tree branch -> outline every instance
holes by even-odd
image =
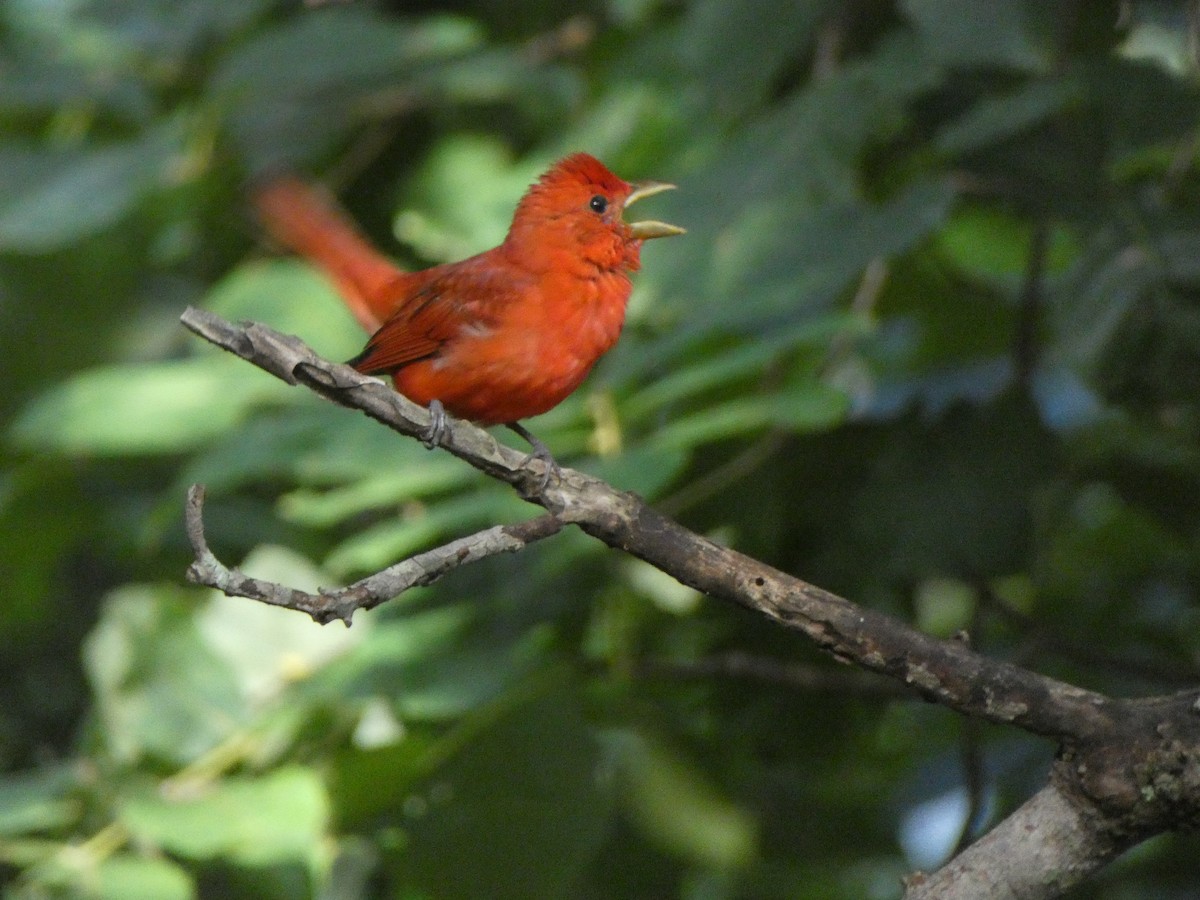
[[[187,572],[187,579],[193,583],[218,589],[230,596],[238,596],[306,613],[321,625],[340,619],[348,628],[355,610],[372,608],[414,587],[429,585],[457,567],[499,554],[519,551],[531,543],[559,532],[563,524],[549,513],[517,525],[493,527],[407,559],[343,588],[325,590],[313,594],[246,575],[221,563],[207,546],[202,519],[205,490],[203,485],[193,485],[188,492],[185,509],[186,531],[196,557]]]
[[[998,900],[1048,900],[1079,884],[1130,846],[1129,836],[1119,837],[1103,817],[1076,801],[1054,780],[1018,808],[1006,820],[930,876],[919,872],[907,878],[904,900],[961,900],[965,898],[994,898]]]
[[[514,485],[523,497],[548,509],[563,524],[573,524],[612,547],[628,552],[705,594],[737,604],[804,634],[833,656],[896,679],[930,700],[991,722],[1013,724],[1045,737],[1082,739],[1109,732],[1122,711],[1112,699],[975,653],[962,642],[937,640],[885,614],[856,604],[693,532],[655,511],[635,495],[618,491],[599,480],[567,467],[541,491],[542,462],[522,465],[526,455],[498,444],[488,433],[467,422],[450,419],[442,442],[445,449],[486,474]],[[181,319],[189,329],[288,382],[302,384],[338,404],[361,411],[403,435],[419,437],[428,429],[428,412],[374,379],[319,357],[298,338],[282,335],[258,323],[234,325],[211,313],[189,308]]]
[[[525,457],[469,423],[451,421],[445,434],[445,449],[486,474],[512,484],[523,497],[546,508],[552,516],[534,520],[533,531],[572,523],[609,546],[632,554],[699,591],[749,609],[807,637],[836,658],[886,676],[930,700],[967,715],[1059,740],[1060,756],[1051,784],[935,875],[913,877],[909,898],[956,897],[1038,898],[1056,896],[1077,874],[1090,872],[1133,843],[1168,828],[1200,824],[1200,691],[1133,701],[1107,697],[974,652],[964,642],[936,640],[885,614],[863,607],[692,532],[649,507],[643,500],[567,467],[542,490],[543,464],[521,465]],[[210,313],[189,309],[182,318],[187,328],[291,383],[299,383],[340,405],[359,410],[403,435],[420,436],[428,426],[428,413],[374,379],[320,358],[300,341],[256,324],[234,325]],[[197,547],[197,565],[212,564],[201,540]],[[1000,858],[1000,881],[984,869]],[[443,556],[428,561],[440,575]]]

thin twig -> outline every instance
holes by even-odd
[[[411,557],[343,588],[322,590],[314,594],[246,575],[221,563],[206,544],[203,521],[204,486],[194,484],[188,491],[185,509],[185,526],[196,558],[186,573],[190,582],[218,589],[230,596],[239,596],[306,613],[322,625],[339,619],[349,628],[355,610],[370,609],[414,587],[429,585],[454,569],[498,554],[516,552],[533,542],[557,533],[563,524],[552,515],[546,514],[517,525],[496,526]]]

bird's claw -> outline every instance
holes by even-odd
[[[538,485],[538,493],[544,492],[552,479],[561,479],[562,470],[560,466],[547,445],[518,423],[508,423],[509,428],[526,440],[532,447],[531,452],[524,457],[518,465],[522,468],[526,468],[530,462],[536,459],[543,464],[544,470]]]
[[[447,416],[443,405],[440,400],[434,399],[429,403],[430,424],[427,430],[421,435],[421,439],[427,449],[433,449],[441,445],[447,426]]]
[[[561,468],[547,447],[542,444],[524,457],[520,464],[522,468],[527,467],[530,462],[536,459],[542,462],[544,470],[538,485],[538,493],[544,492],[552,479],[561,479]]]

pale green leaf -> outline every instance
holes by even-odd
[[[365,343],[366,335],[356,323],[328,278],[311,265],[298,260],[288,259],[246,264],[236,269],[213,288],[203,303],[205,308],[233,321],[247,320],[260,322],[277,331],[298,336],[325,358],[339,362],[357,353]]]
[[[329,819],[328,801],[320,780],[311,770],[292,765],[258,777],[231,776],[202,790],[198,796],[174,799],[153,791],[129,797],[121,804],[120,819],[140,841],[185,858],[204,861],[225,858],[244,865],[259,866],[312,860],[321,849]]]
[[[88,891],[88,896],[101,900],[189,900],[197,896],[196,887],[191,876],[182,868],[169,860],[158,857],[138,856],[122,853],[107,858],[98,867],[94,875],[94,889]],[[93,879],[87,878],[84,883],[91,883]]]
[[[108,595],[101,618],[84,643],[84,663],[95,697],[97,724],[106,751],[122,763],[132,763],[147,755],[181,764],[216,745],[249,720],[245,696],[227,665],[211,651],[195,626],[195,593],[172,587],[126,586]]]
[[[49,388],[19,414],[12,428],[13,443],[28,450],[51,451],[66,454],[137,455],[179,452],[205,443],[239,423],[254,406],[271,401],[298,401],[301,395],[282,382],[234,358],[208,355],[196,359],[105,367],[89,370]]]
[[[350,652],[366,638],[374,621],[368,616],[357,616],[354,628],[322,626],[306,615],[214,591],[211,600],[197,615],[196,626],[199,634],[213,653],[223,660],[239,683],[243,694],[252,705],[259,707],[276,698],[293,683],[308,678],[334,660]],[[245,574],[313,593],[324,587],[336,586],[305,558],[286,548],[268,545],[255,548],[238,567]]]
[[[624,807],[646,836],[667,851],[699,865],[720,869],[732,869],[747,866],[757,854],[757,826],[749,813],[724,796],[712,782],[679,752],[657,740],[631,731],[611,734],[609,746],[614,752],[618,769],[619,796]]]

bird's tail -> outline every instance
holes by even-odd
[[[360,324],[370,332],[375,332],[390,313],[398,291],[388,288],[404,275],[398,267],[372,246],[334,202],[315,187],[293,176],[287,175],[273,178],[258,185],[252,190],[252,200],[260,218],[274,238],[319,266],[333,279],[346,304]]]

